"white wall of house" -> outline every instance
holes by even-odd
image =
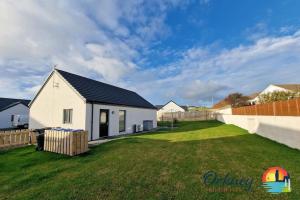
[[[157,119],[160,120],[160,119],[163,114],[163,113],[174,112],[185,112],[185,110],[181,107],[177,105],[177,104],[172,101],[171,101],[165,105],[160,109],[157,112]]]
[[[14,115],[24,115],[28,116],[29,114],[29,108],[21,103],[0,112],[0,128],[8,128],[12,127],[11,116]]]
[[[277,91],[283,91],[285,92],[290,91],[286,89],[275,85],[274,85],[270,85],[259,94],[262,94],[271,93]]]
[[[59,127],[77,129],[86,129],[86,105],[84,100],[64,79],[55,71],[51,77],[48,80],[44,87],[40,92],[30,107],[29,128],[33,129],[47,127]],[[63,124],[63,109],[73,109],[73,118],[71,124]]]
[[[152,120],[153,122],[153,127],[156,128],[157,126],[156,114],[156,110],[152,109],[136,108],[132,107],[120,106],[105,105],[99,104],[94,104],[93,115],[93,138],[91,138],[91,134],[92,108],[92,104],[87,104],[86,125],[86,130],[88,130],[90,135],[89,136],[89,140],[93,139],[94,140],[99,139],[100,134],[99,131],[100,123],[99,125],[100,119],[100,109],[108,109],[109,111],[109,130],[108,135],[110,136],[114,136],[133,133],[133,125],[143,125],[143,121],[146,120]],[[124,132],[119,133],[119,111],[121,110],[125,110],[126,112],[126,122],[125,127],[126,131]]]
[[[232,108],[229,104],[229,106],[226,106],[222,108],[216,110],[215,112],[221,114],[232,114]]]
[[[58,127],[74,129],[83,129],[89,131],[89,137],[91,140],[91,123],[92,107],[90,103],[86,103],[84,98],[82,98],[80,94],[67,82],[62,78],[60,74],[55,71],[42,88],[30,107],[29,118],[29,128],[33,129],[49,127]],[[132,133],[133,132],[132,128],[134,124],[138,124],[142,125],[144,120],[152,120],[154,128],[157,128],[156,113],[156,109],[148,109],[128,107],[105,105],[94,104],[93,116],[93,139],[99,139],[99,123],[100,109],[109,109],[109,136]],[[126,110],[126,131],[122,133],[119,133],[119,110]],[[63,123],[63,109],[73,109],[72,123],[68,124]]]
[[[254,105],[258,103],[259,101],[259,97],[258,96],[253,99],[250,99],[248,102],[251,104],[249,105]]]
[[[247,130],[251,133],[257,133],[257,134],[270,139],[286,145],[290,147],[300,149],[300,117],[286,116],[262,116],[232,115],[218,115],[217,119],[227,124],[232,124],[240,127]]]
[[[260,95],[263,94],[271,93],[276,91],[280,91],[281,93],[281,91],[286,92],[290,91],[284,88],[280,87],[279,87],[275,85],[271,85],[273,84],[270,85],[261,92]],[[259,98],[257,95],[257,97],[251,100],[248,100],[252,103],[256,103],[259,102]]]

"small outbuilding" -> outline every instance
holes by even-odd
[[[152,104],[136,93],[132,91],[94,80],[64,71],[58,69],[54,69],[30,104],[30,112],[29,127],[33,129],[49,127],[57,127],[75,129],[83,129],[89,131],[89,140],[96,140],[102,137],[115,136],[137,132],[145,130],[149,130],[157,127],[156,112],[156,108]]]

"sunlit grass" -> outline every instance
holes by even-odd
[[[137,136],[140,138],[166,140],[174,142],[190,141],[197,140],[211,139],[215,138],[230,137],[248,134],[248,132],[237,127],[232,125],[228,125],[213,121],[206,121],[201,123],[197,122],[181,122],[179,127],[176,127],[172,129],[170,128],[167,130],[150,134],[143,135]]]

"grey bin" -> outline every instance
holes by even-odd
[[[42,151],[44,150],[44,146],[45,130],[48,130],[52,128],[43,128],[41,129],[37,129],[34,131],[36,138],[37,143],[36,150],[37,151]]]
[[[152,129],[153,129],[153,120],[144,120],[143,123],[143,131],[148,131]]]

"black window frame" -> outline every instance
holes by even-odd
[[[63,109],[63,124],[72,124],[73,120],[73,109]],[[69,112],[68,118],[67,116],[67,112]]]
[[[126,110],[119,110],[119,117],[118,115],[119,119],[119,133],[127,131],[126,130]],[[124,127],[125,128],[121,129],[120,122],[120,113],[123,112],[124,112]]]

